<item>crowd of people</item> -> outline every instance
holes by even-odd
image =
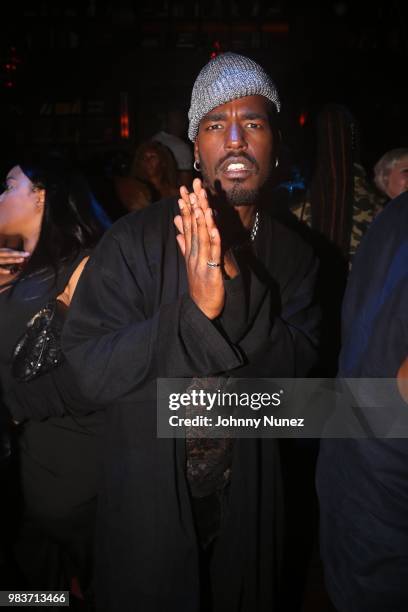
[[[188,117],[189,145],[183,138],[185,116],[169,111],[161,130],[111,169],[112,199],[122,208],[113,225],[93,194],[86,179],[69,161],[52,151],[34,155],[21,154],[8,168],[0,201],[0,450],[2,489],[0,564],[2,589],[70,591],[72,609],[107,612],[301,612],[306,574],[316,536],[317,498],[320,506],[320,548],[328,595],[336,612],[405,612],[408,608],[407,444],[403,434],[387,437],[386,427],[370,439],[279,440],[268,436],[206,435],[187,428],[185,436],[158,436],[158,381],[186,380],[186,390],[217,391],[224,385],[247,384],[254,388],[262,380],[316,377],[347,379],[389,379],[393,395],[387,401],[402,409],[408,400],[408,148],[387,151],[375,166],[373,182],[361,163],[358,121],[341,105],[324,106],[316,120],[316,158],[310,180],[299,198],[290,189],[283,205],[276,206],[283,146],[279,121],[281,102],[274,80],[249,57],[227,52],[218,55],[202,68],[193,86]],[[317,454],[317,496],[314,481]]]

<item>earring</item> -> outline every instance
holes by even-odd
[[[275,168],[278,168],[279,164],[279,159],[276,159],[275,164]]]
[[[200,165],[198,160],[195,160],[193,166],[196,171],[196,172],[200,172]]]

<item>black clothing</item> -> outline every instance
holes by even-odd
[[[173,220],[178,211],[175,200],[166,200],[119,220],[100,243],[79,282],[65,329],[64,348],[85,395],[107,407],[105,473],[99,508],[97,588],[98,610],[193,612],[200,610],[199,552],[186,473],[185,440],[156,439],[156,379],[160,377],[206,377],[224,373],[234,377],[278,377],[306,375],[315,359],[314,345],[318,315],[312,304],[315,264],[312,253],[300,239],[264,213],[261,218],[254,253],[237,257],[241,275],[226,283],[226,303],[223,313],[214,323],[200,311],[189,296],[185,262],[179,250]],[[272,612],[276,601],[282,537],[282,505],[279,458],[276,440],[237,439],[234,443],[231,478],[220,530],[211,552],[210,579],[213,611]]]
[[[321,548],[329,594],[339,612],[407,612],[408,602],[408,439],[384,439],[362,440],[322,440],[318,466],[317,484],[321,511]],[[355,258],[343,305],[343,346],[340,358],[339,376],[346,378],[394,378],[408,353],[408,194],[403,194],[391,202],[372,224],[362,241]],[[396,391],[393,398],[390,391],[388,398],[391,406],[398,402],[402,411],[408,409]]]
[[[53,589],[68,588],[73,574],[79,578],[83,589],[91,582],[94,528],[101,438],[104,419],[103,413],[90,414],[95,410],[79,393],[67,361],[51,371],[28,382],[19,382],[11,376],[11,363],[14,346],[25,330],[27,322],[49,301],[62,292],[74,271],[87,252],[82,252],[74,259],[59,267],[58,277],[49,269],[36,272],[0,291],[0,366],[1,402],[13,419],[20,422],[16,431],[19,450],[18,467],[15,474],[16,485],[21,486],[22,516],[18,521],[15,548],[16,559],[24,576],[21,588]]]

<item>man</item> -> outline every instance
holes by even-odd
[[[360,382],[360,389],[354,399],[359,408],[370,406],[369,410],[361,411],[361,420],[376,439],[358,440],[354,439],[322,440],[318,465],[317,483],[321,512],[321,551],[329,594],[338,612],[405,612],[408,607],[408,442],[401,426],[406,422],[407,402],[408,350],[408,194],[404,193],[387,204],[386,208],[372,223],[357,252],[347,286],[343,307],[342,349],[340,356],[339,376],[348,379],[374,379]],[[390,380],[385,396],[374,383],[376,379],[397,379],[399,387]]]
[[[98,246],[77,291],[65,332],[65,349],[85,393],[108,408],[105,471],[101,494],[98,539],[97,593],[99,610],[195,612],[199,610],[255,612],[275,610],[281,554],[282,508],[279,458],[276,440],[245,439],[210,442],[202,462],[195,462],[197,446],[193,440],[156,439],[156,379],[160,377],[192,377],[201,384],[214,375],[233,377],[289,377],[306,375],[315,360],[317,315],[312,303],[316,265],[311,251],[299,238],[275,222],[268,210],[257,210],[276,163],[278,142],[277,117],[280,105],[275,85],[259,65],[245,57],[228,53],[208,62],[197,78],[191,98],[189,137],[194,141],[196,162],[200,164],[205,188],[197,179],[192,195],[182,188],[178,207],[174,200],[165,200],[121,220]]]

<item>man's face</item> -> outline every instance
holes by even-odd
[[[395,164],[388,176],[386,194],[391,198],[395,198],[403,192],[408,191],[408,157],[404,157],[404,158]]]
[[[200,164],[205,186],[214,194],[221,188],[225,194],[227,201],[231,206],[241,206],[255,204],[261,188],[267,181],[275,161],[274,152],[274,138],[269,116],[270,104],[266,98],[257,95],[244,97],[217,107],[208,113],[200,122],[199,131],[195,144],[195,156]]]

